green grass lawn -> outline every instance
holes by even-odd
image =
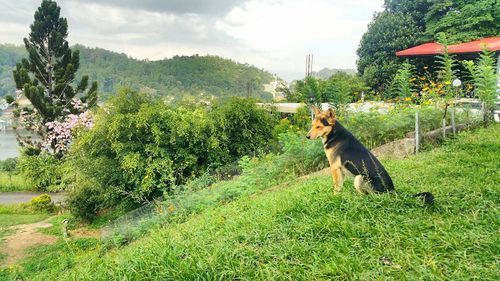
[[[347,181],[340,195],[333,195],[330,176],[319,176],[299,179],[289,186],[263,191],[253,196],[246,196],[231,203],[207,210],[192,216],[188,220],[152,230],[149,235],[127,246],[104,252],[99,244],[87,247],[71,246],[73,252],[51,257],[50,263],[41,252],[25,260],[23,269],[0,272],[0,278],[23,278],[33,280],[230,280],[499,280],[500,228],[500,213],[498,208],[500,201],[500,125],[495,125],[488,128],[462,134],[442,147],[403,160],[383,161],[400,192],[411,193],[426,191],[433,192],[436,198],[436,206],[428,207],[408,196],[382,195],[361,196],[355,192],[351,180]],[[50,247],[43,250],[50,255]]]
[[[32,190],[31,186],[27,183],[25,179],[20,175],[12,175],[12,177],[8,177],[10,176],[5,172],[0,172],[0,192],[13,191],[28,191]]]

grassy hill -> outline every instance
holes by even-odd
[[[263,85],[271,82],[274,78],[270,73],[252,66],[215,56],[176,56],[170,59],[155,61],[136,60],[125,55],[98,48],[90,48],[80,45],[76,45],[72,48],[80,50],[80,68],[77,74],[78,79],[83,75],[89,75],[91,79],[99,82],[99,90],[102,99],[114,93],[121,86],[129,86],[136,89],[141,89],[155,95],[168,96],[178,99],[186,95],[190,95],[205,99],[233,96],[247,96],[249,92],[252,97],[267,99],[272,98],[271,94],[264,91]],[[14,91],[14,83],[11,70],[20,59],[26,55],[24,47],[0,44],[0,97]]]
[[[333,195],[330,176],[323,174],[306,177],[190,216],[183,220],[153,229],[143,238],[127,246],[109,251],[102,245],[82,240],[63,251],[50,255],[51,246],[36,251],[21,265],[25,268],[19,275],[31,280],[193,280],[197,279],[210,280],[406,280],[499,280],[498,270],[500,199],[499,183],[500,125],[494,125],[489,128],[462,134],[442,147],[402,160],[383,161],[394,180],[397,190],[412,193],[420,191],[432,191],[436,198],[436,206],[428,207],[408,196],[382,195],[361,196],[354,191],[351,180],[347,181],[341,195]],[[66,248],[62,242],[57,247]]]

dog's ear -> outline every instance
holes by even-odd
[[[321,111],[317,106],[313,105],[311,107],[312,112],[313,110],[314,115],[317,115],[321,113]]]
[[[334,123],[336,119],[336,113],[334,108],[329,108],[326,112],[326,118],[332,123]]]

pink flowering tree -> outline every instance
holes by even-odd
[[[45,124],[48,131],[44,144],[45,148],[49,149],[52,148],[54,153],[58,155],[64,154],[68,151],[73,139],[77,133],[78,129],[85,128],[93,128],[93,121],[92,116],[85,103],[83,103],[78,99],[71,99],[72,107],[81,112],[78,114],[70,114],[65,117],[64,120],[59,121],[59,120],[48,122]]]

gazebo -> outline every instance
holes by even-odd
[[[476,57],[485,47],[490,51],[494,52],[497,59],[497,99],[500,100],[500,35],[495,37],[484,38],[468,42],[450,45],[448,47],[448,52],[466,57]],[[435,42],[429,42],[431,43],[426,43],[403,50],[396,52],[396,56],[401,57],[412,57],[433,56],[444,53],[444,46]],[[495,120],[499,121],[498,117],[499,111],[495,111]]]

